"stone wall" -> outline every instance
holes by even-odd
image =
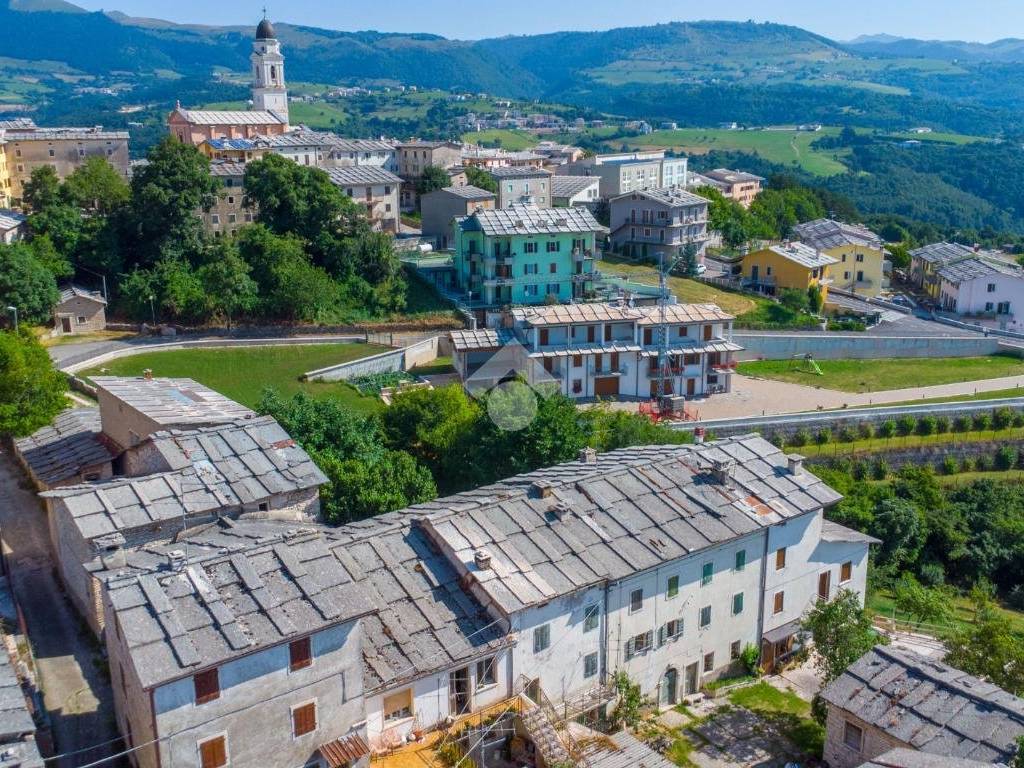
[[[898,741],[879,729],[864,722],[850,714],[830,705],[826,727],[826,736],[823,757],[826,764],[832,768],[856,768],[894,748],[913,748],[908,744]],[[861,729],[863,734],[860,751],[846,745],[844,741],[845,723],[848,721]]]
[[[1007,350],[997,338],[981,336],[949,337],[935,336],[914,337],[878,336],[867,334],[837,334],[824,332],[812,334],[734,332],[731,338],[745,349],[736,356],[742,361],[765,359],[770,360],[783,360],[810,353],[816,359],[855,359],[957,357],[984,356]]]

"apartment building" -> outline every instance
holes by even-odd
[[[331,152],[326,161],[326,165],[337,167],[360,166],[370,166],[379,167],[389,172],[397,174],[399,170],[395,145],[389,141],[362,139],[344,139],[331,134]]]
[[[0,208],[0,243],[9,245],[23,238],[27,230],[27,216],[20,212],[8,209]],[[0,203],[3,197],[2,175],[0,175]],[[0,152],[0,159],[4,154]],[[2,174],[2,168],[0,168],[0,174]]]
[[[210,163],[210,174],[221,181],[221,188],[212,207],[207,211],[200,211],[199,215],[203,222],[205,230],[217,237],[236,234],[239,228],[254,221],[254,211],[245,204],[244,180],[246,167],[244,163],[229,161],[215,161]]]
[[[532,384],[554,383],[563,394],[573,398],[648,398],[660,393],[699,397],[730,391],[735,353],[743,349],[731,341],[733,317],[712,304],[671,304],[664,309],[654,306],[632,307],[621,304],[586,303],[511,309],[511,329],[503,322],[504,345],[493,345],[491,339],[477,331],[452,331],[456,369],[464,380],[479,383],[487,360],[502,346],[515,343],[525,379]],[[664,333],[666,357],[659,360]],[[499,380],[507,371],[494,371]]]
[[[819,219],[798,224],[793,227],[792,236],[821,253],[837,260],[831,271],[835,287],[867,297],[876,297],[887,285],[885,274],[886,251],[884,241],[867,227],[828,219]]]
[[[910,251],[911,264],[910,269],[910,281],[936,303],[940,297],[940,280],[937,273],[943,265],[981,255],[984,259],[989,254],[959,243],[941,242],[930,244]]]
[[[447,170],[462,166],[462,146],[454,142],[426,141],[417,141],[396,144],[395,150],[398,169],[397,174],[402,178],[401,197],[400,203],[403,210],[414,210],[418,204],[418,196],[416,190],[416,183],[422,176],[425,168],[433,166]],[[461,184],[456,180],[450,181],[450,186],[459,186],[466,183],[463,171],[463,179]]]
[[[695,177],[688,181],[688,187],[707,184],[719,190],[725,198],[737,202],[745,208],[749,208],[756,196],[760,193],[764,178],[750,173],[723,168],[719,168],[699,174],[690,174]]]
[[[1024,309],[1024,273],[1019,266],[1009,264],[1000,260],[986,260],[976,255],[968,258],[953,261],[939,267],[936,274],[939,290],[939,307],[944,311],[966,316],[995,318],[1008,322],[1015,321],[1017,313]]]
[[[516,205],[507,209],[480,210],[457,220],[453,231],[454,265],[460,286],[473,306],[490,307],[508,304],[539,304],[549,300],[567,301],[587,295],[593,287],[595,238],[601,227],[588,210],[580,208],[551,209],[527,205]]]
[[[1018,751],[1017,741],[1024,733],[1024,701],[989,682],[960,671],[932,657],[924,657],[910,650],[878,645],[859,659],[820,693],[828,709],[824,758],[831,768],[854,768],[865,765],[953,768],[957,766],[1011,764]],[[898,759],[892,759],[893,750],[900,750]],[[906,752],[916,753],[916,761]]]
[[[551,192],[552,206],[557,207],[583,206],[594,209],[600,200],[600,182],[598,178],[586,176],[574,176],[554,175],[551,179]]]
[[[634,258],[651,258],[660,253],[664,254],[669,263],[683,255],[688,247],[694,248],[698,258],[702,259],[708,238],[708,201],[679,187],[667,187],[660,189],[640,190],[613,197],[609,201],[611,243],[614,250]]]
[[[263,157],[270,152],[270,146],[259,137],[249,139],[238,139],[216,138],[204,140],[197,148],[212,161],[224,161],[243,164]]]
[[[470,185],[455,187],[448,187],[431,192],[421,197],[421,232],[423,237],[432,240],[438,248],[445,249],[453,244],[453,227],[456,219],[468,216],[478,209],[494,209],[496,200],[495,193]]]
[[[514,205],[533,205],[541,209],[552,207],[552,173],[546,169],[534,167],[516,167],[509,166],[489,169],[490,174],[498,186],[497,201],[497,208],[508,208]]]
[[[740,266],[743,284],[753,290],[776,296],[779,291],[786,289],[806,291],[813,286],[821,289],[823,300],[827,295],[828,286],[833,282],[832,269],[839,261],[797,240],[771,246],[745,255]]]
[[[129,134],[125,131],[109,131],[98,126],[89,128],[42,128],[0,129],[0,154],[4,155],[5,172],[0,167],[0,207],[21,201],[23,186],[30,178],[33,171],[44,166],[52,167],[62,181],[91,157],[101,157],[107,160],[122,177],[129,178]]]
[[[332,184],[338,187],[351,199],[364,209],[368,219],[375,230],[394,233],[401,232],[400,215],[400,190],[402,182],[401,178],[379,166],[367,165],[361,166],[334,167],[326,170]]]
[[[300,165],[319,167],[323,166],[331,155],[333,141],[330,135],[306,129],[299,129],[276,135],[268,136],[259,140],[259,144],[264,144],[272,152],[292,160]]]
[[[7,209],[13,204],[11,193],[11,181],[9,171],[7,165],[7,159],[4,147],[5,143],[3,137],[4,129],[0,128],[0,211],[7,213]],[[7,229],[8,231],[12,228],[8,225]]]
[[[683,157],[668,157],[663,150],[653,150],[596,155],[558,166],[556,175],[582,175],[598,177],[600,181],[600,194],[602,198],[609,199],[629,192],[687,185],[688,171],[688,159]]]

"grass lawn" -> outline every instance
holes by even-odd
[[[536,136],[525,131],[513,130],[492,129],[491,130],[465,132],[461,137],[464,142],[488,146],[494,146],[496,141],[500,141],[500,148],[510,151],[520,151],[528,149],[537,145],[538,141]]]
[[[825,733],[823,728],[811,718],[811,704],[790,691],[782,691],[763,681],[754,685],[737,690],[729,695],[729,700],[734,704],[750,710],[773,722],[798,748],[810,755],[820,757],[822,753]]]
[[[289,115],[293,124],[303,124],[315,129],[328,130],[339,129],[350,119],[347,112],[335,105],[323,102],[312,103],[294,102],[289,105]]]
[[[655,131],[649,135],[623,140],[627,145],[639,147],[672,148],[683,153],[694,155],[705,154],[712,150],[745,152],[758,155],[766,160],[783,165],[796,165],[810,173],[821,176],[828,176],[843,173],[847,170],[845,165],[833,157],[834,150],[816,150],[810,146],[812,142],[826,135],[838,134],[838,128],[826,128],[816,133],[795,131],[790,129],[735,131],[722,129],[684,128],[685,129]]]
[[[862,439],[850,442],[830,442],[823,445],[811,444],[799,447],[799,452],[815,457],[823,456],[830,457],[851,456],[864,453],[883,452],[889,449],[896,450],[907,448],[943,445],[972,442],[986,442],[998,440],[1024,440],[1024,429],[1011,427],[1007,429],[938,434],[923,436],[918,435],[896,436],[888,439],[881,437]]]
[[[1012,356],[999,354],[981,357],[951,358],[889,358],[865,360],[820,360],[818,364],[824,375],[820,376],[802,369],[789,360],[755,361],[739,364],[738,372],[744,375],[795,383],[826,389],[857,393],[872,392],[983,380],[1024,374],[1024,360]]]
[[[895,610],[892,593],[884,589],[869,590],[866,601],[866,607],[869,612],[885,617],[912,622],[912,618]],[[953,611],[951,627],[968,623],[973,621],[974,615],[973,605],[967,597],[955,595],[951,598]],[[997,610],[1010,621],[1015,632],[1024,636],[1024,613],[998,605]]]
[[[896,405],[914,405],[939,403],[981,401],[1008,398],[1024,397],[1024,387],[1013,388],[979,392],[975,394],[962,395],[933,398],[925,398],[894,403],[874,404],[868,407],[890,407]]]
[[[361,396],[354,388],[345,383],[299,382],[299,376],[305,372],[382,352],[387,349],[375,344],[336,344],[172,350],[146,353],[113,360],[101,366],[106,375],[139,376],[144,369],[150,368],[155,376],[191,378],[249,407],[256,407],[265,388],[272,387],[286,397],[302,391],[314,396],[336,399],[355,410],[366,413],[378,410],[382,405],[378,399]],[[85,378],[102,373],[98,367],[80,373]]]

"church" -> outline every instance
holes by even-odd
[[[248,139],[260,136],[274,136],[289,132],[289,113],[284,71],[284,59],[272,24],[265,17],[258,25],[251,56],[253,80],[251,109],[233,111],[195,110],[182,108],[180,102],[168,117],[169,131],[181,141],[197,146],[209,139]]]

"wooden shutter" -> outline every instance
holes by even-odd
[[[297,737],[310,733],[316,730],[317,726],[316,717],[316,707],[315,703],[311,702],[292,709],[293,725],[293,735]]]
[[[666,625],[662,625],[664,626],[659,627],[658,634],[658,645],[660,646],[665,644],[666,638],[668,634]]]
[[[547,345],[548,343],[549,334],[548,329],[542,328],[539,332],[539,341],[540,345]]]
[[[653,336],[652,329],[646,327],[643,331],[643,341],[644,345],[651,345]]]
[[[290,656],[290,671],[296,671],[311,666],[312,662],[311,643],[310,638],[308,637],[291,642],[289,646]]]
[[[588,343],[593,343],[595,340],[595,330],[596,332],[595,326],[587,326],[587,339]]]
[[[199,747],[201,760],[201,768],[220,768],[226,765],[227,759],[225,738],[222,735],[200,743]]]
[[[712,336],[712,331],[713,329],[711,325],[705,325],[704,328],[704,341],[711,340]]]
[[[214,668],[197,674],[193,676],[195,698],[196,704],[204,704],[217,699],[220,697],[219,677],[218,669]]]
[[[604,337],[605,341],[611,341],[612,337],[612,329],[611,325],[604,325]]]
[[[632,657],[633,653],[633,642],[632,638],[626,642],[625,647],[625,659],[628,660]]]

